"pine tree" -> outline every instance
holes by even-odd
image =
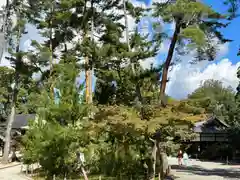
[[[91,132],[91,123],[88,118],[88,106],[81,102],[81,97],[78,93],[82,90],[82,86],[76,86],[75,82],[80,69],[77,64],[77,60],[74,56],[68,55],[66,60],[70,63],[63,63],[61,62],[55,65],[55,74],[58,78],[58,82],[54,86],[59,89],[61,93],[60,101],[57,105],[54,100],[50,98],[51,92],[47,91],[48,87],[43,88],[40,94],[35,94],[35,100],[33,103],[37,104],[37,113],[38,117],[34,122],[30,123],[29,129],[23,140],[24,149],[23,152],[24,156],[23,157],[25,163],[34,163],[39,162],[43,169],[47,174],[48,178],[52,179],[55,176],[65,176],[73,172],[77,169],[76,156],[76,152],[80,151],[81,152],[89,151],[88,147],[90,138],[95,138],[90,136]]]
[[[224,38],[219,29],[228,25],[219,21],[227,18],[201,2],[197,1],[187,0],[178,0],[174,3],[167,4],[167,7],[163,7],[161,3],[155,3],[155,9],[154,16],[158,17],[162,17],[164,21],[170,23],[174,23],[175,27],[174,32],[171,38],[171,42],[168,51],[167,57],[165,61],[163,71],[160,90],[161,101],[163,106],[167,105],[163,101],[165,94],[166,85],[168,80],[168,72],[173,60],[174,52],[178,45],[178,44],[182,44],[187,47],[181,47],[183,53],[186,49],[188,53],[195,50],[197,54],[196,59],[197,61],[204,60],[214,60],[217,51],[216,46],[211,40],[215,38],[222,43],[229,41],[229,40]]]
[[[0,112],[1,116],[0,118],[2,122],[3,121],[8,118],[6,117],[8,116],[11,102],[11,94],[9,93],[9,89],[11,89],[11,85],[13,82],[14,70],[6,67],[0,67],[0,80],[1,78],[0,84],[1,82],[0,89],[0,98],[1,114]]]
[[[19,90],[20,90],[20,83],[21,79],[23,81],[22,77],[26,76],[27,77],[31,76],[35,71],[36,70],[36,66],[30,63],[23,61],[23,57],[27,54],[20,49],[20,40],[23,34],[25,34],[25,25],[26,21],[25,16],[24,10],[25,12],[25,5],[24,7],[21,1],[15,0],[16,1],[12,1],[9,5],[9,10],[10,16],[12,15],[16,15],[17,21],[16,25],[13,27],[9,28],[7,34],[10,46],[9,52],[10,56],[11,57],[6,57],[11,63],[13,65],[14,71],[14,79],[13,77],[14,86],[12,92],[11,107],[11,111],[8,118],[7,128],[5,136],[5,143],[4,148],[3,163],[8,163],[8,157],[10,149],[11,141],[11,132],[12,124],[14,120],[16,112],[16,108]],[[13,23],[8,22],[11,24]]]

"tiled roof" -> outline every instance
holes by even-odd
[[[20,129],[23,127],[28,125],[28,121],[30,120],[34,120],[35,118],[35,114],[17,114],[15,117],[15,119],[12,126],[12,131],[11,133],[12,135],[16,133]],[[5,139],[5,135],[7,122],[3,122],[1,123],[0,124],[0,140],[4,141]]]
[[[206,132],[210,133],[219,132],[223,131],[229,127],[230,126],[218,118],[213,116],[209,118],[209,119],[195,123],[193,129],[193,131],[197,133]],[[215,121],[218,125],[214,125]]]
[[[34,120],[35,118],[35,114],[17,114],[16,116],[15,114],[15,119],[12,126],[12,129],[20,129],[20,128],[25,126],[27,125],[29,120]],[[0,127],[6,127],[7,122],[2,122],[0,125]]]
[[[35,114],[19,114],[15,116],[15,118],[12,128],[14,129],[18,129],[22,127],[27,125],[29,120],[34,120],[35,118]]]

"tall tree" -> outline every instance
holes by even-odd
[[[26,52],[23,52],[20,47],[20,41],[23,34],[26,34],[25,27],[26,20],[25,17],[25,13],[26,7],[24,6],[23,5],[21,1],[15,0],[10,3],[9,6],[10,19],[11,21],[13,16],[16,16],[16,24],[9,22],[9,24],[15,26],[9,28],[7,33],[9,46],[10,46],[9,51],[10,57],[6,57],[6,59],[10,61],[14,69],[13,86],[11,98],[11,110],[8,119],[5,137],[4,151],[3,160],[2,158],[3,163],[8,163],[8,158],[11,142],[11,134],[12,124],[15,118],[17,102],[21,79],[23,83],[23,81],[22,77],[31,77],[32,73],[39,69],[35,66],[36,65],[28,62],[29,61],[24,61],[24,57],[26,54]]]
[[[226,19],[224,16],[215,11],[210,7],[206,5],[202,2],[189,0],[178,0],[174,3],[169,3],[167,7],[163,8],[162,3],[155,3],[155,9],[154,16],[163,18],[164,22],[170,23],[174,23],[175,27],[171,40],[167,55],[164,65],[161,82],[160,93],[162,105],[165,106],[163,99],[164,99],[169,69],[172,63],[173,63],[174,53],[178,45],[183,45],[186,47],[182,47],[181,53],[185,52],[196,51],[197,56],[197,60],[214,60],[217,50],[216,45],[212,43],[213,39],[216,39],[222,43],[229,41],[225,39],[219,30],[219,28],[226,27],[227,25],[220,22],[221,19]]]
[[[235,104],[236,108],[234,110],[231,115],[233,116],[232,121],[232,125],[229,129],[229,139],[231,140],[232,144],[232,151],[235,155],[237,149],[238,151],[240,148],[239,144],[240,132],[240,100],[240,93],[239,95],[240,89],[240,82],[236,89],[237,91],[237,92],[235,96]],[[240,78],[240,70],[238,67],[238,69],[237,76],[239,80]]]
[[[12,40],[16,41],[15,42],[12,46],[11,57],[6,59],[9,59],[15,65],[14,82],[13,92],[11,103],[11,110],[8,121],[7,125],[7,129],[6,131],[4,148],[3,163],[8,163],[8,157],[10,149],[11,139],[11,132],[12,126],[15,116],[16,110],[16,106],[19,84],[19,76],[20,72],[24,65],[23,61],[22,60],[23,54],[20,49],[20,39],[25,30],[24,26],[25,26],[24,22],[22,19],[21,9],[22,7],[17,4],[19,3],[15,1],[11,4],[12,8],[11,9],[14,14],[16,14],[17,18],[17,24],[15,28],[16,28],[12,35]]]

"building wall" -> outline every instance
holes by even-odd
[[[228,141],[227,136],[227,134],[225,133],[199,133],[195,136],[197,137],[192,141],[195,142],[224,142]]]

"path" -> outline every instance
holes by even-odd
[[[227,180],[235,180],[240,179],[240,167],[235,165],[228,165],[220,163],[210,162],[204,162],[193,160],[190,161],[188,167],[181,166],[181,167],[177,165],[177,159],[175,158],[169,158],[169,164],[171,164],[173,174],[174,174],[176,180]]]
[[[0,169],[0,180],[27,180],[29,179],[25,177],[20,173],[21,167],[21,165],[19,165],[17,166],[9,167],[4,169]]]
[[[177,159],[175,158],[169,158],[169,163],[172,167],[172,171],[176,180],[239,180],[240,178],[240,166],[232,165],[227,165],[220,163],[208,162],[204,162],[193,160],[191,160],[188,167],[184,167],[184,166],[179,167],[177,164]],[[29,178],[24,177],[20,172],[21,166],[19,165],[17,166],[11,167],[3,169],[0,169],[0,180],[26,180]]]

